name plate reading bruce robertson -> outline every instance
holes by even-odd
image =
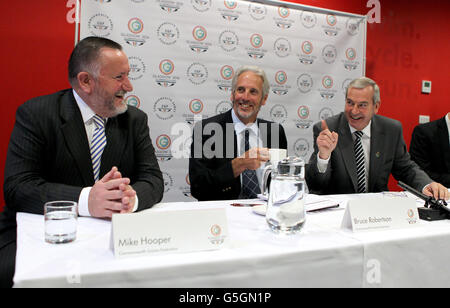
[[[186,252],[209,250],[215,250],[223,248],[228,244],[228,232],[226,214],[225,208],[218,208],[216,209],[182,210],[183,211],[156,211],[148,210],[140,213],[124,214],[115,214],[112,218],[112,236],[111,243],[114,253],[117,258],[131,257],[154,254],[162,254]]]
[[[354,232],[367,231],[384,230],[413,227],[419,225],[419,217],[417,207],[415,200],[411,198],[393,197],[364,197],[352,200],[348,202],[342,223],[342,228],[350,229]]]

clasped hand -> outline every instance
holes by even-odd
[[[123,178],[117,167],[113,167],[103,178],[96,182],[89,193],[88,202],[88,206],[91,216],[101,218],[111,218],[113,213],[131,213],[134,207],[136,197],[136,193],[130,185],[130,178]]]
[[[268,148],[252,148],[241,156],[236,158],[232,160],[232,164],[233,172],[235,177],[239,176],[241,173],[247,169],[250,170],[255,170],[260,168],[261,164],[265,163],[270,159],[269,150]]]

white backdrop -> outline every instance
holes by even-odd
[[[192,201],[188,179],[188,159],[190,140],[186,137],[194,121],[224,112],[231,108],[230,95],[231,80],[236,70],[243,64],[258,65],[266,71],[271,85],[271,91],[267,103],[261,110],[259,117],[281,123],[285,129],[288,137],[289,155],[296,155],[308,160],[313,150],[312,125],[319,120],[341,112],[344,108],[345,87],[351,79],[364,75],[365,65],[366,17],[362,16],[277,1],[171,0],[81,0],[81,38],[89,36],[100,36],[109,38],[122,44],[129,59],[131,69],[130,78],[135,89],[127,97],[128,104],[137,106],[148,114],[151,136],[165,181],[165,195],[163,201]],[[185,158],[179,158],[184,150]]]

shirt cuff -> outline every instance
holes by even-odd
[[[319,173],[325,173],[327,169],[330,158],[329,156],[329,158],[325,160],[320,158],[318,153],[317,156],[317,167],[319,171]]]
[[[91,215],[89,212],[88,203],[88,199],[90,191],[92,187],[87,187],[83,188],[80,194],[78,202],[78,212],[79,216],[82,216],[91,217]]]

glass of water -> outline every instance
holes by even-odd
[[[54,201],[45,203],[44,207],[45,225],[45,241],[49,243],[57,244],[73,242],[76,238],[77,224],[77,203],[70,201]]]

